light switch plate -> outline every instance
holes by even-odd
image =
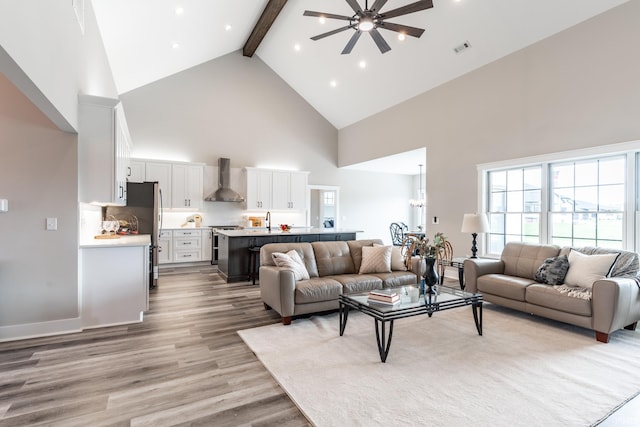
[[[432,224],[439,224],[439,218],[436,216],[435,215],[432,219]]]
[[[57,218],[47,218],[46,221],[46,230],[50,231],[54,231],[57,230]]]

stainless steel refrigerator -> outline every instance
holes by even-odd
[[[112,216],[116,219],[131,224],[127,229],[127,233],[137,233],[138,235],[149,234],[151,237],[149,275],[149,283],[152,288],[158,286],[158,241],[162,226],[162,194],[157,182],[151,182],[135,183],[127,182],[127,205],[123,207],[115,206],[107,206],[104,214],[106,219]]]

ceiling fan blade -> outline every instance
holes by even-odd
[[[339,33],[348,29],[354,28],[350,25],[348,26],[342,27],[322,34],[312,37],[311,36],[311,40],[317,41],[317,40]]]
[[[420,28],[386,22],[378,23],[378,28],[397,32],[405,34],[414,37],[419,38],[423,34],[425,30]]]
[[[387,19],[412,13],[422,10],[428,9],[433,7],[433,0],[421,0],[383,13],[379,12],[381,19]]]
[[[361,15],[363,11],[356,0],[346,0],[346,1],[356,14]]]
[[[350,39],[341,54],[347,54],[351,53],[352,50],[359,38],[362,33],[361,31],[357,30],[356,30],[352,37]]]
[[[378,47],[381,53],[385,53],[392,49],[391,48],[387,43],[379,32],[375,28],[371,30],[370,29],[369,33],[374,41]]]
[[[388,0],[376,0],[372,6],[371,6],[370,10],[379,13],[379,10],[386,4]]]
[[[333,19],[348,20],[352,20],[352,17],[348,16],[334,14],[321,12],[311,11],[306,10],[303,14],[303,16],[320,17],[328,18]]]

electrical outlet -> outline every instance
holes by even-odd
[[[436,216],[435,215],[432,219],[432,224],[439,224],[439,218]]]
[[[51,231],[53,231],[57,230],[57,218],[46,218],[46,230]]]

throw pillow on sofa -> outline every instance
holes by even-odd
[[[403,258],[401,247],[397,246],[387,246],[391,248],[391,271],[406,271],[407,269],[404,263],[404,256]],[[378,244],[374,243],[373,246],[376,247],[380,247],[385,246]]]
[[[569,268],[569,261],[566,255],[561,256],[546,258],[543,263],[536,272],[535,279],[538,282],[553,285],[559,285],[564,283],[565,277]]]
[[[569,268],[564,281],[564,285],[575,286],[590,289],[595,281],[608,277],[620,253],[586,255],[572,249],[569,254],[568,258],[569,264]]]
[[[272,258],[276,266],[280,267],[287,268],[293,271],[295,280],[297,281],[310,279],[310,276],[299,254],[295,250],[291,250],[286,253],[282,253],[276,252],[272,253]]]
[[[391,272],[391,246],[362,246],[362,260],[359,272],[359,274],[372,273],[386,273]]]

